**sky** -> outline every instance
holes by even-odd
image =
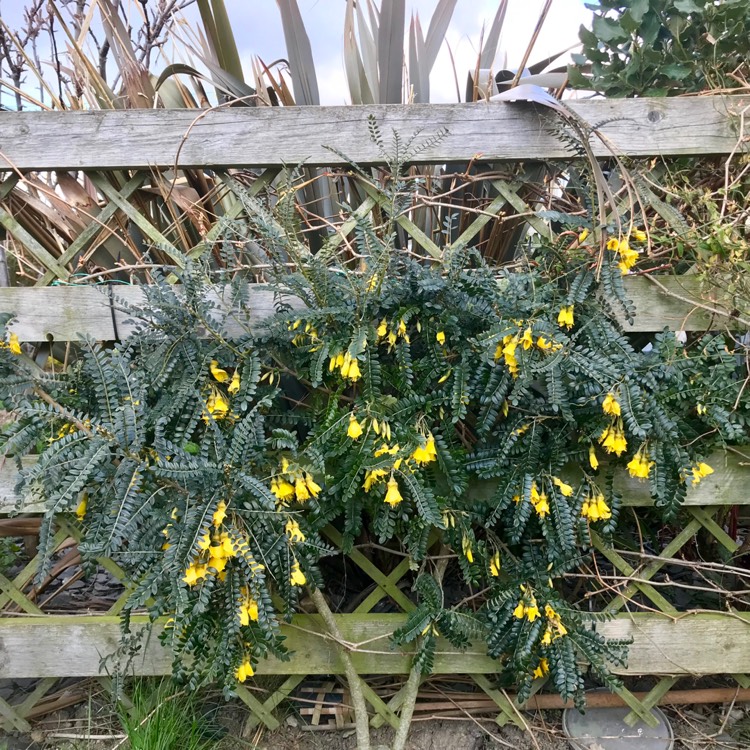
[[[298,0],[301,14],[310,37],[322,103],[334,105],[348,103],[348,92],[344,69],[342,36],[345,0]],[[252,81],[251,62],[254,55],[260,56],[267,64],[287,55],[276,0],[224,0],[234,30],[247,80]],[[482,26],[489,28],[500,0],[459,0],[446,38],[455,58],[461,92],[465,87],[467,71],[474,69]],[[582,0],[554,0],[529,62],[566,50],[578,42],[578,29],[581,24],[590,25],[591,12],[584,7]],[[495,68],[518,66],[534,29],[544,0],[510,0]],[[443,45],[431,75],[431,101],[436,102],[456,102],[457,96],[453,67],[447,47]],[[407,20],[413,11],[418,12],[425,33],[438,0],[407,0]],[[15,27],[20,21],[25,0],[0,0],[0,15],[9,26]],[[190,20],[197,20],[197,12],[193,9],[187,12]],[[126,6],[137,0],[122,0]]]

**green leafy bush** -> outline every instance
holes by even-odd
[[[750,5],[743,0],[602,0],[597,4],[587,5],[594,13],[592,30],[581,27],[582,54],[574,56],[576,65],[569,68],[570,82],[574,87],[597,90],[610,97],[633,96],[657,96],[720,89],[740,88],[746,85],[748,71],[747,62],[750,51],[747,30],[750,25]],[[590,64],[591,76],[584,75],[582,68]]]
[[[127,571],[134,585],[123,615],[123,632],[130,632],[132,612],[145,607],[152,619],[169,618],[161,638],[174,655],[174,676],[191,686],[217,679],[229,694],[269,654],[286,657],[279,624],[297,610],[304,587],[325,588],[322,559],[335,553],[322,532],[331,525],[342,534],[346,551],[365,533],[381,544],[403,549],[415,563],[416,609],[395,636],[397,643],[417,642],[415,669],[429,672],[438,635],[460,648],[483,638],[502,671],[528,696],[533,678],[550,673],[555,690],[583,704],[582,658],[610,685],[608,664],[625,660],[626,643],[603,641],[586,614],[565,600],[564,577],[589,555],[591,526],[606,535],[617,525],[621,499],[613,490],[613,472],[625,470],[647,482],[662,513],[673,516],[692,485],[712,471],[702,459],[719,442],[745,439],[734,356],[721,337],[707,336],[683,346],[669,331],[655,336],[649,347],[635,346],[616,321],[633,313],[622,284],[642,235],[612,237],[605,252],[583,235],[540,246],[512,272],[489,268],[475,251],[447,252],[442,263],[416,259],[408,247],[399,247],[393,226],[375,227],[369,218],[357,218],[353,236],[360,254],[354,262],[324,250],[311,256],[299,240],[283,195],[274,215],[245,194],[254,220],[250,238],[265,249],[275,275],[275,314],[265,321],[246,320],[251,286],[243,276],[209,279],[205,268],[189,266],[178,287],[162,282],[148,288],[135,333],[110,349],[85,341],[78,359],[61,376],[36,372],[8,345],[0,349],[0,396],[19,418],[4,437],[5,454],[18,459],[40,447],[37,463],[21,471],[23,488],[47,504],[40,548],[49,552],[52,525],[58,513],[78,513],[84,557],[110,556]],[[445,586],[446,569],[424,564],[432,547],[457,555],[449,574],[461,585]],[[469,586],[487,589],[480,601],[455,594]],[[403,185],[396,176],[390,183],[396,213]]]

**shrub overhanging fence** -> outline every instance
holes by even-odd
[[[33,287],[0,288],[0,310],[18,316],[12,328],[21,341],[51,346],[76,341],[83,335],[105,343],[126,337],[129,324],[116,299],[136,303],[142,294],[137,285],[77,286],[69,266],[108,236],[132,225],[176,267],[186,259],[144,213],[134,197],[160,175],[168,180],[180,169],[199,168],[244,181],[250,194],[262,198],[289,165],[303,163],[308,167],[347,167],[344,156],[361,165],[382,161],[368,134],[368,116],[386,133],[447,132],[440,141],[419,153],[414,163],[508,165],[508,173],[488,176],[495,197],[461,225],[449,244],[455,247],[476,241],[492,217],[510,207],[537,232],[551,231],[513,177],[511,165],[537,160],[570,160],[570,153],[547,127],[557,114],[527,103],[252,109],[223,109],[201,112],[154,110],[71,113],[2,113],[0,121],[0,221],[11,241],[22,246],[39,270]],[[655,551],[614,550],[592,531],[593,546],[614,572],[603,609],[617,616],[595,626],[608,638],[633,638],[627,667],[614,672],[658,677],[654,688],[641,700],[624,686],[618,694],[632,709],[629,719],[651,722],[650,710],[681,677],[730,674],[742,688],[750,688],[750,613],[727,605],[723,610],[683,609],[675,603],[671,588],[655,581],[701,533],[730,558],[741,546],[725,529],[726,509],[750,503],[744,486],[750,476],[748,451],[738,448],[708,458],[716,472],[686,496],[683,528]],[[409,557],[394,557],[381,569],[356,547],[346,554],[349,564],[368,580],[367,593],[352,611],[335,615],[344,643],[337,645],[318,615],[299,614],[283,628],[292,657],[290,661],[265,660],[257,674],[285,676],[282,684],[263,698],[240,684],[237,692],[255,715],[251,722],[278,727],[273,711],[307,676],[344,674],[339,645],[345,645],[360,676],[407,674],[411,658],[409,650],[393,650],[388,639],[415,606],[400,584],[411,568]],[[116,650],[120,637],[118,616],[127,596],[127,589],[104,611],[68,614],[49,613],[33,583],[39,560],[35,556],[12,581],[0,575],[0,678],[38,678],[36,689],[18,705],[0,698],[0,711],[7,726],[26,731],[38,703],[51,694],[60,677],[102,678],[102,657]],[[602,122],[607,143],[591,140],[594,156],[605,158],[615,152],[626,157],[715,156],[731,158],[743,145],[737,117],[749,103],[742,98],[700,97],[679,99],[572,102],[568,107],[586,123]],[[633,323],[622,322],[626,332],[747,330],[744,312],[718,293],[708,297],[694,276],[630,276],[625,285],[637,311]],[[5,198],[30,172],[92,172],[91,180],[101,201],[90,209],[94,220],[54,253],[17,222]],[[460,653],[445,641],[437,646],[434,674],[467,674],[498,707],[497,721],[522,724],[518,708],[489,678],[499,669],[479,643]],[[44,511],[29,498],[15,497],[15,468],[7,460],[0,468],[0,515],[30,518]],[[129,667],[140,676],[170,674],[170,656],[153,636]],[[422,230],[407,214],[396,219],[401,232],[427,256],[441,257],[440,237]],[[363,687],[373,713],[372,724],[398,725],[399,692],[386,703],[363,679]],[[617,479],[624,506],[636,510],[652,504],[647,486],[623,475]],[[273,311],[273,294],[258,284],[247,307],[247,320],[254,326]],[[54,544],[68,563],[79,531],[69,519],[60,518]],[[389,209],[385,197],[372,187],[356,210],[362,213]],[[218,222],[198,240],[189,255],[196,259],[208,251],[221,226]],[[115,561],[97,561],[116,581],[124,578]],[[241,217],[244,205],[238,200],[224,214],[231,219]],[[345,222],[334,229],[343,242],[352,227]],[[341,536],[330,527],[327,540],[340,546]],[[112,170],[112,180],[102,179],[100,170]]]

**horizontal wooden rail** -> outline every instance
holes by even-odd
[[[714,473],[694,487],[690,487],[683,505],[691,507],[700,507],[726,505],[750,505],[750,497],[746,485],[750,479],[750,446],[743,446],[726,452],[718,451],[707,457],[707,461],[714,469]],[[0,458],[0,516],[11,515],[17,512],[29,514],[40,514],[44,512],[43,504],[29,497],[22,498],[20,503],[14,489],[19,475],[13,460]],[[652,507],[654,502],[650,494],[648,482],[632,478],[623,471],[615,480],[615,488],[623,497],[623,505],[630,507]],[[479,500],[492,497],[497,485],[491,480],[478,480],[468,491]],[[28,466],[36,460],[33,455],[23,458],[23,465]]]
[[[177,164],[183,167],[277,167],[304,162],[309,165],[341,165],[347,163],[325,147],[332,144],[348,158],[361,163],[379,163],[385,160],[368,133],[368,117],[373,116],[388,144],[392,130],[407,138],[420,130],[424,139],[445,128],[448,135],[413,158],[416,163],[464,162],[479,157],[487,162],[571,158],[571,151],[550,131],[549,121],[558,115],[537,104],[505,103],[258,108],[227,108],[203,111],[150,109],[76,112],[0,112],[0,168],[20,170],[78,170],[171,167]],[[750,102],[743,97],[707,97],[570,101],[565,104],[579,117],[593,125],[604,122],[600,130],[615,150],[634,157],[714,154],[729,154],[739,140],[732,117]],[[591,141],[595,154],[606,157],[610,150],[596,137]]]
[[[127,321],[130,316],[117,309],[118,301],[136,306],[143,301],[143,290],[137,286],[115,285],[108,286],[65,286],[30,288],[18,287],[0,288],[0,313],[12,313],[17,317],[11,328],[23,342],[74,341],[86,335],[98,341],[109,341],[126,336],[133,328]],[[625,330],[633,332],[659,331],[665,328],[687,331],[702,331],[713,328],[743,328],[732,305],[718,293],[701,298],[699,278],[692,276],[655,276],[658,285],[645,277],[634,276],[625,279],[627,292],[637,308],[633,325],[622,321]],[[262,284],[250,289],[250,299],[243,319],[230,321],[225,332],[234,336],[268,317],[274,310],[274,294]]]
[[[708,613],[685,613],[674,619],[660,614],[641,613],[621,615],[611,621],[597,625],[597,629],[608,638],[633,638],[627,668],[614,668],[617,674],[680,675],[700,675],[750,672],[750,650],[747,645],[750,634],[750,613]],[[0,618],[0,678],[82,677],[99,675],[102,656],[115,652],[120,640],[119,619],[115,616],[65,616]],[[406,674],[411,664],[410,650],[393,650],[389,636],[406,620],[403,614],[336,615],[337,622],[345,640],[354,645],[351,656],[358,674]],[[296,615],[290,624],[282,625],[286,645],[294,654],[289,662],[270,658],[260,663],[257,673],[266,675],[344,674],[339,646],[330,639],[320,617],[313,615]],[[498,672],[498,662],[488,657],[480,644],[460,652],[443,639],[438,639],[434,674],[490,674]],[[160,675],[171,673],[171,658],[154,634],[131,667],[138,675]],[[133,627],[146,622],[144,617],[134,617]]]

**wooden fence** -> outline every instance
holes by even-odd
[[[570,158],[547,129],[550,113],[522,103],[489,105],[399,106],[329,108],[231,109],[201,113],[164,111],[0,114],[0,172],[5,160],[9,174],[0,186],[1,201],[29,170],[134,169],[119,186],[95,182],[106,205],[98,211],[97,221],[54,255],[21,229],[10,211],[0,203],[0,222],[15,241],[26,246],[44,268],[34,288],[0,288],[0,311],[17,314],[13,329],[24,342],[68,342],[83,334],[108,342],[127,334],[128,328],[106,287],[45,285],[71,279],[71,262],[111,224],[132,221],[154,242],[170,244],[129,202],[151,169],[196,166],[226,169],[237,166],[261,167],[252,189],[257,195],[288,164],[302,161],[320,166],[341,163],[341,158],[321,147],[329,144],[359,163],[382,161],[368,137],[367,116],[373,115],[384,130],[449,129],[447,138],[418,156],[421,162]],[[750,504],[744,483],[750,479],[750,454],[739,449],[709,458],[716,471],[687,496],[685,526],[660,549],[641,554],[612,549],[593,533],[594,546],[623,578],[613,587],[607,610],[618,613],[614,620],[597,626],[608,637],[634,637],[626,674],[659,676],[655,686],[643,701],[624,688],[619,693],[632,709],[631,718],[651,722],[649,710],[682,676],[725,674],[750,688],[750,613],[739,611],[682,611],[673,603],[668,589],[653,580],[701,530],[732,555],[739,547],[721,523],[725,507]],[[39,561],[35,558],[11,581],[0,574],[0,678],[41,678],[26,700],[14,706],[0,697],[0,711],[9,726],[26,730],[35,707],[63,676],[100,677],[101,657],[115,650],[119,639],[118,618],[126,592],[102,613],[46,614],[31,584]],[[578,116],[590,122],[612,119],[603,129],[611,148],[631,156],[735,153],[740,139],[735,115],[749,102],[742,99],[709,97],[689,99],[598,101],[571,104]],[[359,675],[403,674],[408,671],[410,652],[392,650],[388,636],[403,622],[405,614],[372,612],[385,599],[406,613],[415,606],[398,584],[409,571],[409,558],[403,558],[386,574],[355,548],[347,557],[371,582],[372,591],[352,613],[336,615]],[[733,300],[702,294],[694,277],[628,277],[627,289],[638,310],[633,324],[624,327],[633,332],[747,327]],[[342,674],[339,652],[317,616],[299,615],[283,630],[294,653],[290,662],[263,661],[259,675],[286,675],[283,685],[260,701],[255,692],[240,687],[239,693],[258,721],[273,729],[279,724],[272,711],[309,675]],[[487,678],[498,670],[480,644],[458,653],[446,642],[440,642],[435,660],[436,674],[468,674],[497,705],[499,723],[520,721],[517,708]],[[14,494],[14,469],[0,464],[0,514],[38,514],[42,509]],[[158,675],[170,672],[170,659],[153,637],[133,667],[138,674]],[[375,724],[398,724],[399,693],[387,703],[363,681]],[[623,476],[619,479],[625,506],[649,506],[652,500],[644,486]],[[260,320],[272,309],[270,293],[258,285],[247,311],[251,319]],[[442,250],[403,216],[398,223],[432,256]],[[58,550],[68,550],[79,532],[63,517],[55,539]],[[480,214],[459,237],[464,243],[482,229],[488,218]],[[133,303],[142,292],[135,286],[117,286],[114,294]],[[102,567],[120,581],[124,574],[113,561],[100,560]],[[371,211],[384,202],[376,194],[358,210]],[[208,248],[205,236],[192,253],[196,257]],[[629,611],[634,596],[641,598],[640,612]],[[341,539],[332,527],[328,536],[334,545]],[[597,155],[609,155],[600,142]],[[504,200],[521,200],[505,191]]]

